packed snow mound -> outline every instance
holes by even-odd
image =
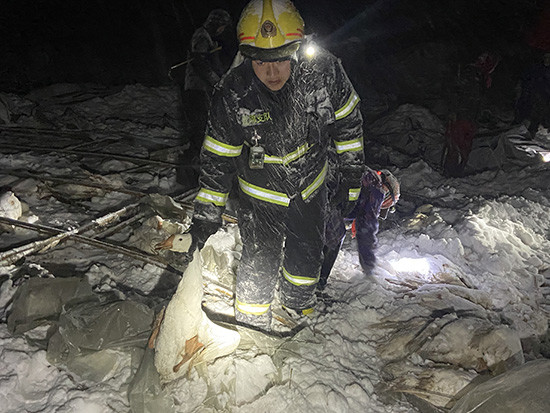
[[[440,163],[444,140],[445,127],[440,119],[426,108],[410,104],[405,104],[398,107],[396,110],[368,126],[369,136],[380,142],[408,155],[421,158],[434,167]]]

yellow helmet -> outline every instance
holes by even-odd
[[[237,30],[239,49],[244,56],[254,59],[267,61],[284,59],[289,57],[297,51],[304,36],[304,23],[302,18],[292,2],[288,0],[251,0],[243,11],[238,23]]]

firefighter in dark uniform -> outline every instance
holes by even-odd
[[[237,322],[269,331],[271,322],[271,307],[276,297],[289,312],[299,316],[310,313],[315,303],[315,290],[320,275],[326,218],[329,208],[327,178],[329,174],[338,178],[337,201],[355,202],[359,195],[364,160],[362,126],[359,98],[337,58],[321,49],[313,56],[305,54],[303,19],[289,0],[252,0],[243,11],[237,29],[240,53],[244,56],[244,62],[229,71],[217,86],[212,99],[206,136],[201,153],[200,191],[196,198],[192,232],[195,244],[201,247],[207,237],[218,229],[222,222],[221,217],[235,176],[239,181],[239,227],[243,244],[242,257],[237,271],[235,309]]]

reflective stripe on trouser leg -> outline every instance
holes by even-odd
[[[280,298],[283,305],[293,309],[303,309],[310,308],[315,302],[314,292],[318,281],[321,267],[324,232],[324,213],[326,205],[326,190],[322,189],[306,203],[298,197],[292,200],[289,206],[283,264],[283,275],[280,290]]]
[[[283,231],[286,207],[256,202],[243,197],[240,202],[239,225],[243,247],[242,255],[237,272],[236,283],[236,298],[235,315],[238,322],[269,330],[271,322],[271,308],[267,307],[267,311],[247,311],[247,309],[266,309],[265,305],[272,302],[277,282],[279,278],[279,270],[282,258]]]

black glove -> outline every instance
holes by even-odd
[[[220,228],[221,224],[219,223],[203,220],[198,219],[194,219],[191,227],[190,231],[189,231],[192,237],[192,242],[190,247],[188,253],[192,256],[194,252],[197,248],[202,249],[205,243],[211,235],[215,233]]]

